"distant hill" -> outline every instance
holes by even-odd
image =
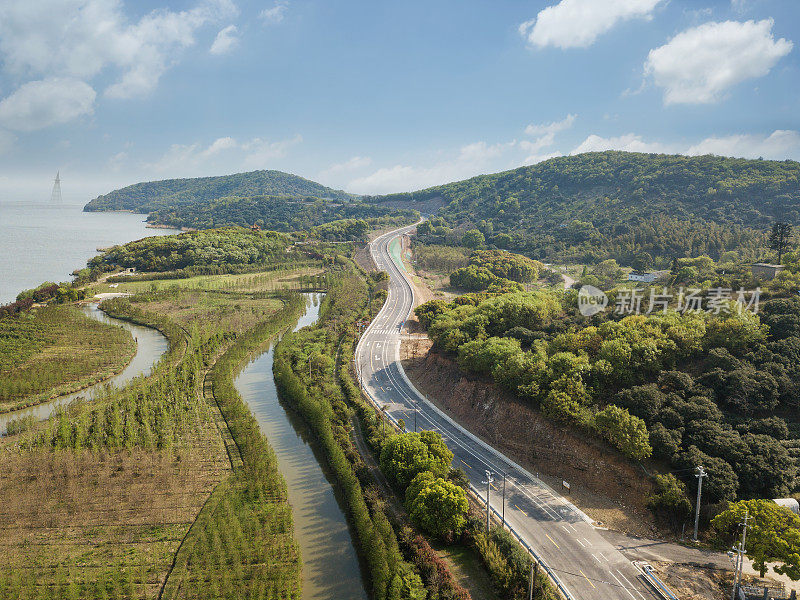
[[[231,225],[250,226],[255,224],[264,229],[284,232],[306,230],[322,225],[343,220],[363,219],[369,228],[410,223],[417,220],[418,212],[410,210],[399,210],[388,206],[364,203],[357,200],[349,201],[324,200],[312,197],[282,196],[226,197],[197,202],[180,206],[170,206],[156,210],[147,217],[149,222],[175,227],[186,227],[198,229],[207,229]]]
[[[634,253],[647,252],[661,264],[676,256],[694,256],[707,253],[715,257],[728,250],[736,250],[744,257],[756,257],[765,252],[765,233],[776,219],[800,224],[800,163],[793,161],[746,160],[709,156],[692,157],[607,151],[555,158],[533,165],[408,193],[364,198],[367,202],[414,209],[436,201],[443,205],[431,227],[424,227],[422,238],[431,241],[457,241],[464,230],[475,227],[482,231],[488,243],[543,259],[556,258],[590,262],[608,257],[628,262]]]
[[[123,210],[141,213],[150,213],[160,210],[202,205],[211,201],[226,197],[247,197],[268,195],[326,199],[344,202],[350,201],[357,197],[340,190],[335,190],[295,175],[273,170],[263,170],[222,176],[182,179],[172,179],[134,184],[97,197],[84,206],[84,211],[108,211]]]

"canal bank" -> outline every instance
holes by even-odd
[[[321,465],[325,464],[324,457],[315,450],[313,437],[301,417],[280,403],[273,375],[273,346],[245,366],[235,380],[237,390],[249,407],[277,456],[280,471],[286,481],[294,521],[295,537],[300,547],[303,564],[302,599],[309,600],[367,599],[359,563],[344,511],[339,506],[331,479]],[[322,294],[307,294],[308,302],[305,313],[296,324],[294,331],[317,322]]]
[[[32,418],[37,421],[47,420],[59,407],[66,407],[78,398],[92,400],[110,388],[123,386],[138,376],[147,376],[152,372],[152,368],[169,348],[169,342],[162,333],[154,329],[112,317],[100,310],[96,302],[81,307],[85,314],[103,323],[119,326],[129,331],[137,343],[135,355],[121,372],[103,381],[73,393],[57,397],[52,400],[27,408],[0,414],[0,435],[5,435],[9,421],[20,419]]]

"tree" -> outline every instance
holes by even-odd
[[[770,500],[754,499],[729,504],[728,508],[711,520],[711,530],[716,543],[722,548],[729,548],[739,537],[739,524],[744,520],[745,510],[748,514],[748,528],[745,553],[753,562],[753,567],[760,571],[760,576],[765,577],[768,562],[778,562],[783,563],[774,568],[775,572],[786,575],[793,580],[800,580],[800,517]]]
[[[463,527],[468,509],[468,503],[464,489],[439,477],[420,490],[410,503],[410,515],[412,520],[426,531],[443,539],[447,539],[452,534],[458,535]]]
[[[653,452],[649,442],[649,438],[645,424],[643,420],[630,414],[627,410],[612,404],[608,406],[594,416],[594,426],[598,433],[626,455],[631,458],[639,460],[649,457]]]
[[[462,245],[466,247],[474,249],[479,248],[485,245],[485,236],[478,229],[473,229],[468,231],[463,235],[462,240]]]
[[[416,475],[424,471],[430,471],[437,477],[447,476],[452,458],[452,453],[444,453],[435,442],[425,443],[431,440],[431,436],[422,437],[419,433],[410,432],[392,436],[386,443],[381,451],[380,462],[381,469],[388,478],[402,489],[406,488]]]
[[[780,264],[782,259],[783,254],[789,245],[792,237],[792,225],[788,223],[779,221],[779,222],[774,223],[769,240],[769,247],[778,252],[778,264]]]
[[[647,505],[648,509],[668,520],[674,525],[678,524],[691,513],[691,503],[687,497],[685,485],[671,474],[655,475],[655,492],[648,496]]]

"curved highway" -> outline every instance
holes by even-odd
[[[588,517],[530,473],[458,425],[425,398],[409,381],[400,363],[399,355],[401,332],[414,306],[414,293],[401,259],[400,236],[412,232],[415,225],[384,234],[370,244],[371,254],[379,269],[389,273],[389,292],[384,306],[362,336],[356,350],[355,363],[364,389],[371,401],[394,421],[404,420],[407,430],[421,430],[435,430],[441,434],[454,455],[454,465],[465,469],[475,492],[486,502],[487,470],[492,472],[490,505],[498,520],[504,511],[506,523],[525,546],[534,553],[555,579],[566,597],[576,600],[650,600],[658,598],[643,580],[638,569],[599,534]],[[502,500],[503,474],[505,474],[505,508]]]

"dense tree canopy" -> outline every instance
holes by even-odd
[[[283,172],[271,170],[263,170],[223,176],[182,179],[174,179],[139,183],[99,196],[87,204],[84,211],[127,210],[140,213],[148,213],[161,209],[185,206],[198,206],[214,200],[226,197],[248,197],[266,195],[300,197],[312,197],[342,201],[352,200],[353,196],[345,192],[331,189],[309,180]]]
[[[144,271],[168,271],[192,266],[237,264],[242,265],[263,263],[276,256],[284,254],[291,243],[288,236],[274,232],[251,231],[243,228],[232,227],[213,230],[190,232],[174,236],[154,236],[115,247],[105,253],[90,260],[90,266],[116,266]]]
[[[785,496],[799,489],[800,423],[795,416],[800,395],[800,298],[776,298],[764,302],[759,316],[746,311],[726,313],[674,312],[621,316],[608,311],[588,319],[578,314],[575,292],[540,291],[505,293],[486,292],[461,296],[452,301],[436,300],[421,305],[416,312],[438,349],[456,355],[460,368],[493,379],[498,385],[535,404],[547,417],[592,431],[631,458],[642,459],[652,454],[684,473],[702,464],[710,474],[704,488],[705,502],[745,498]]]
[[[408,208],[437,198],[445,204],[434,220],[420,235],[425,242],[461,244],[464,233],[474,228],[485,236],[485,243],[517,251],[536,259],[555,258],[591,263],[615,257],[622,264],[650,268],[651,264],[665,269],[672,257],[689,257],[707,254],[716,259],[729,250],[739,250],[742,258],[757,259],[767,246],[767,235],[775,218],[794,224],[800,223],[800,163],[726,158],[713,156],[675,156],[607,151],[554,158],[534,165],[495,174],[481,176],[420,191],[367,199]]]
[[[728,508],[713,519],[711,525],[712,534],[720,548],[727,549],[740,540],[740,526],[747,512],[748,518],[748,526],[745,553],[753,562],[753,567],[759,570],[762,578],[766,575],[767,563],[775,562],[782,563],[773,568],[777,573],[786,575],[793,580],[800,580],[800,517],[770,500],[754,499],[731,504]]]
[[[380,463],[381,469],[390,481],[402,489],[406,488],[418,474],[429,471],[434,477],[445,477],[449,471],[451,461],[453,456],[441,440],[440,436],[432,432],[414,433],[409,432],[393,436],[382,448],[380,456]]]

